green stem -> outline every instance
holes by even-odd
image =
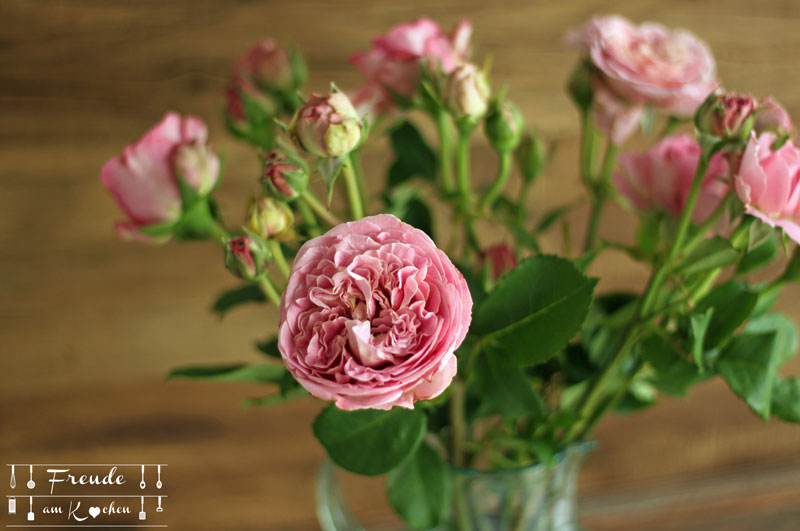
[[[352,161],[348,155],[345,155],[342,165],[342,174],[344,178],[352,217],[355,221],[364,217],[364,210],[358,185],[353,167]]]
[[[291,269],[286,260],[280,244],[279,242],[272,240],[271,239],[268,243],[271,252],[275,263],[282,274],[288,280],[291,270]]]
[[[619,343],[619,347],[590,382],[578,403],[579,419],[565,434],[561,442],[568,443],[588,434],[589,425],[596,422],[603,410],[596,409],[601,405],[603,396],[607,395],[607,386],[615,371],[630,348],[634,345],[640,331],[640,326],[643,322],[643,317],[649,314],[664,281],[681,249],[689,227],[692,213],[695,207],[708,165],[710,157],[709,153],[701,153],[686,203],[680,217],[676,234],[665,260],[653,272],[643,295],[639,302],[634,316]]]
[[[335,226],[342,222],[328,210],[308,189],[301,194],[301,199],[305,201],[312,210],[322,219],[330,225]]]
[[[591,123],[590,117],[588,112],[584,112],[581,117],[582,129],[580,163],[581,177],[584,183],[588,184],[592,182],[593,178],[595,162],[595,157],[597,138],[597,131]]]
[[[451,384],[450,397],[450,403],[451,461],[454,466],[463,467],[465,463],[465,457],[463,447],[465,440],[466,428],[464,414],[465,405],[464,384],[460,378],[455,378]]]
[[[276,289],[273,283],[269,277],[265,273],[258,278],[259,284],[262,290],[267,297],[276,307],[280,308],[281,295]]]
[[[308,203],[304,198],[300,198],[296,203],[298,209],[305,223],[308,227],[309,233],[311,237],[319,236],[321,232],[318,221]]]
[[[596,242],[599,227],[604,207],[608,197],[608,193],[610,176],[616,162],[617,148],[609,139],[607,146],[600,176],[596,183],[591,184],[593,192],[593,199],[592,206],[586,233],[586,238],[583,251],[587,252],[593,248]]]
[[[365,212],[369,212],[369,196],[367,192],[366,185],[363,174],[363,170],[361,162],[361,154],[359,148],[349,154],[353,169],[361,202],[364,208]]]
[[[525,224],[527,212],[528,197],[533,181],[529,180],[523,180],[516,207],[516,214],[518,223],[521,225]]]
[[[464,225],[466,245],[465,248],[465,255],[472,251],[480,251],[480,246],[474,229],[473,218],[473,194],[470,181],[470,136],[475,126],[467,125],[459,127],[459,136],[457,150],[456,170],[457,174],[457,181],[459,197],[458,202],[459,206],[458,210]]]
[[[442,189],[446,194],[451,194],[455,189],[452,170],[452,129],[449,120],[449,115],[444,109],[438,108],[436,112],[436,123],[438,131],[440,144],[439,164]]]
[[[498,153],[499,159],[499,166],[497,178],[487,193],[481,205],[481,209],[488,212],[489,209],[502,193],[505,187],[511,172],[512,164],[512,151],[503,151]]]

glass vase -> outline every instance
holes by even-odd
[[[572,444],[559,454],[550,466],[540,464],[514,469],[492,470],[476,470],[451,467],[449,471],[452,484],[449,517],[434,531],[575,531],[579,529],[577,514],[577,484],[578,472],[585,457],[594,447],[593,443]],[[320,468],[317,483],[317,514],[322,531],[364,531],[368,528],[360,523],[348,506],[345,493],[340,482],[341,471],[327,459]],[[370,531],[381,530],[405,530],[402,524],[369,527]],[[385,491],[373,489],[374,496],[385,496]]]

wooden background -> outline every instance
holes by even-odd
[[[217,1],[1,0],[0,9],[0,453],[3,462],[169,462],[164,478],[169,497],[164,516],[175,529],[314,529],[313,476],[321,456],[308,427],[319,405],[308,401],[273,410],[238,410],[238,401],[261,390],[249,387],[160,381],[168,368],[187,362],[253,360],[252,342],[276,329],[276,311],[262,307],[238,311],[221,322],[206,311],[215,293],[236,283],[223,268],[218,250],[210,245],[170,245],[160,248],[116,242],[110,227],[120,214],[98,180],[101,164],[172,109],[206,117],[216,150],[226,155],[226,175],[220,194],[227,219],[239,217],[246,192],[253,186],[258,166],[252,152],[228,138],[220,120],[221,94],[232,61],[257,39],[268,34],[301,47],[310,62],[313,88],[324,88],[331,79],[346,89],[359,83],[345,57],[368,46],[369,37],[396,23],[426,14],[448,27],[464,16],[474,20],[476,56],[493,56],[496,85],[505,80],[529,123],[561,146],[556,161],[536,189],[534,207],[541,210],[582,194],[576,180],[576,119],[561,87],[576,58],[562,47],[563,34],[596,13],[621,13],[637,21],[653,20],[694,30],[712,45],[724,86],[760,95],[774,95],[800,118],[800,2],[649,1],[603,2],[484,1],[404,2]],[[599,448],[586,464],[581,483],[583,521],[590,529],[800,529],[800,428],[758,421],[719,381],[695,389],[689,401],[667,400],[635,418],[609,418],[599,431]],[[604,288],[641,285],[644,272],[612,254],[595,265]],[[360,496],[357,506],[367,522],[383,522],[389,512],[371,496]],[[623,237],[631,233],[631,216],[614,208],[603,233]],[[477,179],[491,177],[494,160],[486,146],[477,145]],[[380,146],[366,153],[367,165],[378,187],[385,154]],[[787,290],[778,304],[795,318],[800,318],[797,287]],[[362,493],[374,492],[374,483],[353,481],[350,488]]]

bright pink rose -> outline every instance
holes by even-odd
[[[281,302],[279,345],[286,366],[298,382],[315,397],[334,401],[339,409],[350,410],[367,408],[388,409],[394,406],[412,408],[415,401],[430,399],[442,393],[456,373],[455,351],[466,335],[471,319],[472,300],[465,280],[448,258],[425,233],[390,215],[384,214],[342,224],[303,245],[296,256],[292,272]]]
[[[681,214],[685,205],[700,156],[700,146],[689,134],[677,134],[666,138],[648,150],[640,153],[626,153],[620,156],[619,161],[620,171],[613,176],[619,192],[641,211],[665,211],[677,217]],[[706,174],[692,217],[694,222],[704,222],[728,192],[729,165],[721,155],[717,154],[712,159]]]
[[[144,238],[138,231],[141,227],[177,221],[183,211],[178,184],[178,172],[191,187],[202,193],[207,193],[213,188],[219,176],[219,160],[208,147],[206,126],[200,118],[190,117],[183,118],[175,113],[168,113],[163,120],[146,133],[139,141],[125,148],[122,154],[111,159],[102,167],[101,181],[113,195],[119,205],[130,219],[116,224],[116,230],[121,236],[139,239]]]
[[[394,94],[410,99],[416,92],[420,77],[420,64],[423,60],[428,61],[432,67],[440,66],[445,73],[449,73],[468,59],[470,46],[471,24],[467,21],[460,22],[449,35],[443,32],[439,26],[430,19],[423,18],[415,22],[403,24],[390,29],[388,33],[373,40],[373,46],[371,50],[353,55],[349,61],[359,69],[366,79],[369,89],[362,89],[364,97],[369,94],[369,100],[378,99],[371,109],[382,111],[391,107]],[[368,99],[356,97],[357,104]],[[380,94],[379,100],[375,91]]]
[[[745,205],[746,212],[773,226],[781,227],[793,240],[800,242],[800,150],[792,142],[787,142],[777,150],[771,148],[777,137],[772,133],[765,133],[757,137],[753,134],[742,157],[739,169],[734,178],[734,184],[737,195]]]
[[[659,24],[647,23],[637,26],[619,16],[593,18],[579,34],[569,36],[570,41],[585,51],[608,87],[620,97],[636,104],[651,104],[676,116],[690,116],[718,84],[715,78],[715,62],[706,44],[688,31],[680,30],[671,31]]]

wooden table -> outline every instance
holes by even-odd
[[[219,114],[222,88],[232,61],[254,40],[268,34],[300,45],[312,66],[312,88],[323,89],[330,79],[349,89],[359,80],[344,58],[366,47],[370,36],[393,24],[425,13],[448,26],[464,15],[474,20],[477,56],[493,55],[496,84],[510,82],[511,95],[537,130],[560,143],[556,162],[537,187],[532,206],[540,211],[582,195],[575,176],[576,114],[560,89],[576,58],[562,48],[562,34],[596,12],[619,11],[636,20],[650,19],[691,29],[707,39],[718,60],[720,75],[727,87],[775,96],[800,117],[800,6],[795,2],[660,2],[639,0],[612,4],[581,1],[549,3],[523,1],[408,3],[387,2],[221,2],[202,0],[168,2],[52,1],[6,0],[0,4],[0,187],[0,456],[9,462],[166,462],[167,518],[176,529],[314,529],[313,480],[321,455],[308,426],[320,405],[307,400],[276,409],[237,409],[240,399],[263,391],[249,387],[160,381],[168,368],[189,362],[255,360],[251,342],[275,330],[276,312],[260,307],[235,312],[221,322],[206,311],[215,293],[234,284],[213,246],[192,245],[157,248],[115,242],[109,227],[120,215],[97,179],[102,163],[171,109],[206,117],[216,149],[226,154],[226,176],[219,196],[227,218],[239,217],[245,195],[254,186],[258,165],[250,151],[226,137]],[[800,529],[800,428],[776,423],[762,424],[718,381],[699,386],[686,401],[668,400],[634,417],[608,419],[598,431],[599,448],[589,459],[581,478],[582,518],[589,529]],[[602,258],[592,271],[604,279],[600,289],[640,286],[645,272],[615,255]],[[368,522],[384,522],[391,512],[374,496],[375,482],[348,481],[358,513]],[[630,237],[630,215],[612,208],[603,233]],[[385,151],[380,146],[365,154],[375,190],[380,186]],[[476,178],[489,178],[496,163],[487,146],[477,146]],[[800,318],[797,288],[789,289],[778,304],[795,319]]]

